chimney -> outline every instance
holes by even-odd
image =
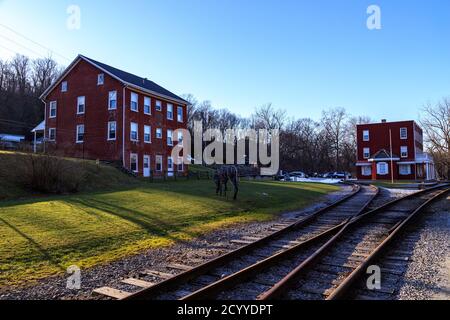
[[[381,121],[382,123],[386,123],[388,121],[386,119],[382,119]]]

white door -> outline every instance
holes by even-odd
[[[173,164],[173,160],[170,156],[168,159],[168,176],[171,177],[173,176],[173,169],[174,171]]]
[[[150,175],[150,156],[148,155],[144,155],[143,160],[143,173],[144,177],[149,177]]]

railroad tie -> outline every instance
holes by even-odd
[[[175,275],[169,273],[159,272],[160,271],[150,270],[147,269],[143,271],[143,274],[155,277],[160,278],[164,280],[166,280],[171,278]]]
[[[121,281],[126,284],[132,285],[143,288],[148,288],[154,285],[156,283],[146,281],[144,280],[133,278],[128,278]]]
[[[94,293],[106,296],[111,298],[118,299],[122,299],[127,297],[132,294],[131,293],[123,290],[120,290],[109,287],[103,287],[93,290]]]
[[[192,269],[192,268],[193,267],[182,264],[169,264],[167,267],[171,269],[179,270],[184,271],[188,271]]]

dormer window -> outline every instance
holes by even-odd
[[[61,84],[61,92],[67,92],[68,86],[67,81],[63,81]]]
[[[103,85],[104,83],[104,74],[98,74],[97,86],[98,85]]]

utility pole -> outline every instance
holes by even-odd
[[[392,137],[392,133],[391,129],[389,129],[390,145],[390,149],[391,171],[391,183],[394,184],[393,169],[393,158]]]

